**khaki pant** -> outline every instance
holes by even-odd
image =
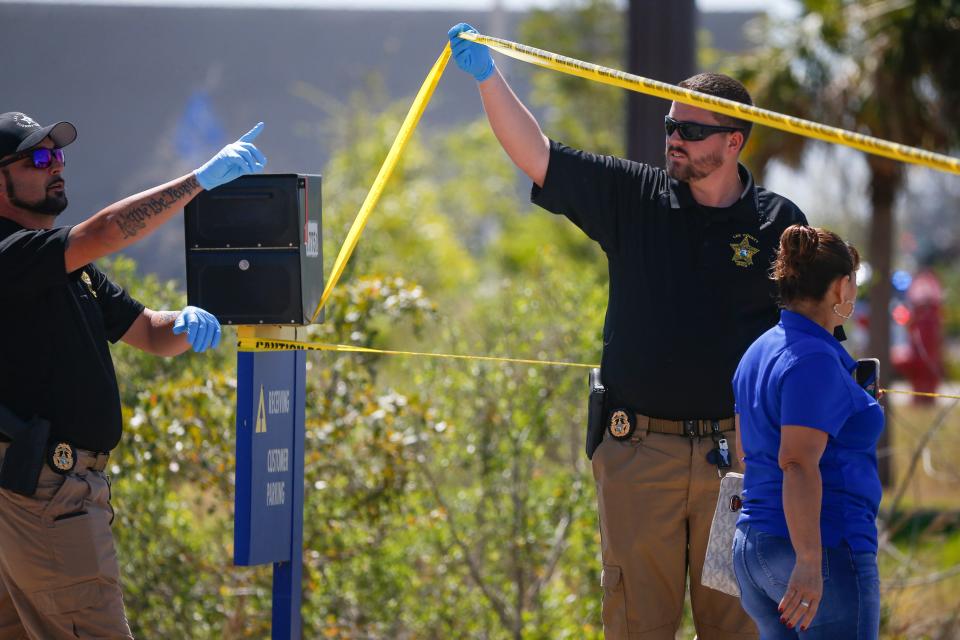
[[[132,638],[125,614],[119,583],[119,569],[110,525],[112,517],[108,482],[102,472],[91,468],[97,458],[81,452],[73,471],[66,475],[59,475],[46,466],[42,469],[36,493],[29,498],[0,488],[0,640],[27,638],[49,640],[84,638]],[[1,444],[0,457],[5,455],[8,444]]]
[[[593,456],[593,471],[597,488],[601,534],[604,637],[608,640],[674,640],[682,615],[688,567],[693,615],[699,640],[755,640],[759,634],[736,598],[700,585],[701,571],[720,484],[716,466],[707,462],[705,456],[715,446],[711,438],[636,432],[629,441],[616,441],[607,434]],[[726,433],[733,460],[737,460],[735,437],[732,432]]]

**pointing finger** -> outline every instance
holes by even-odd
[[[265,126],[263,122],[260,122],[248,132],[239,138],[238,142],[252,142],[261,132]]]

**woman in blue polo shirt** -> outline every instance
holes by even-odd
[[[856,297],[857,250],[828,230],[795,225],[783,231],[773,276],[779,287],[782,309],[780,322],[751,345],[738,366],[733,382],[739,425],[738,436],[745,466],[743,505],[734,542],[734,564],[744,608],[758,626],[762,640],[788,638],[877,639],[879,631],[879,586],[876,517],[882,491],[877,470],[876,445],[885,420],[878,402],[857,385],[852,374],[857,364],[834,337],[834,330],[852,315]]]

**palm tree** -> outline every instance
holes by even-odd
[[[801,0],[801,16],[787,24],[768,23],[760,29],[766,44],[734,62],[730,71],[746,83],[759,106],[851,129],[896,142],[945,152],[960,144],[960,4],[953,0]],[[884,158],[868,155],[869,199],[872,210],[867,254],[872,266],[869,353],[880,358],[884,371],[889,372],[891,277],[894,229],[894,203],[904,181],[904,165]],[[795,166],[801,161],[808,139],[761,127],[755,132],[749,153],[759,174],[774,157]],[[890,479],[889,456],[881,457],[881,477],[887,486]],[[889,434],[885,431],[880,447],[887,448]]]

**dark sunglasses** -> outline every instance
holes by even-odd
[[[65,166],[65,156],[63,149],[51,149],[43,147],[21,152],[0,161],[0,166],[5,166],[26,157],[32,157],[33,166],[38,169],[46,169],[50,167],[54,160]]]
[[[701,141],[716,133],[726,132],[743,131],[743,128],[702,124],[701,123],[677,121],[666,115],[664,121],[665,130],[668,137],[673,135],[674,131],[678,131],[681,138],[687,141]]]

